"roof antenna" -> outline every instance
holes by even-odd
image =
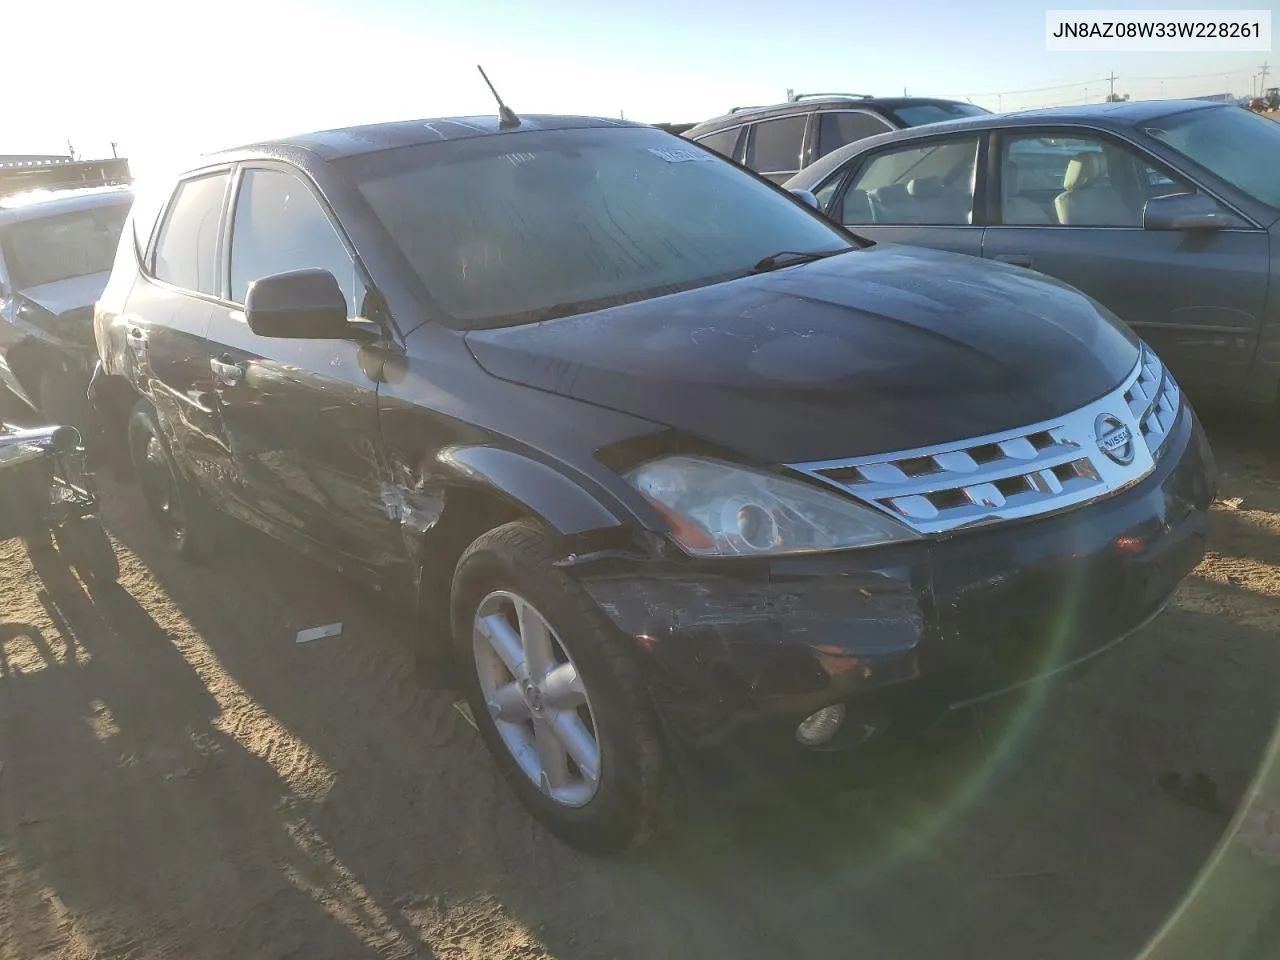
[[[505,129],[520,126],[520,118],[505,104],[489,79],[482,66],[477,65],[478,70],[496,100],[499,107],[499,129]]]

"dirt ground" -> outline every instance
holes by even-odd
[[[135,488],[107,486],[105,514],[122,562],[121,588],[94,597],[57,565],[36,570],[17,541],[0,545],[0,959],[150,958],[618,958],[1134,958],[1181,903],[1226,833],[1232,805],[1248,790],[1280,713],[1280,447],[1259,437],[1277,428],[1226,417],[1209,425],[1227,477],[1212,519],[1211,552],[1161,619],[1087,669],[1069,674],[1029,702],[1012,732],[975,741],[878,787],[793,797],[791,803],[696,808],[653,849],[619,861],[583,858],[551,839],[518,809],[450,695],[418,684],[403,628],[355,588],[247,531],[229,555],[199,568],[168,558],[146,520]],[[1280,870],[1268,864],[1280,826],[1262,807],[1237,839],[1234,886],[1220,902],[1257,907],[1237,917],[1214,907],[1213,956],[1246,956],[1242,943],[1280,942],[1280,927],[1260,928]],[[1177,798],[1169,773],[1210,775],[1223,808]],[[343,635],[298,645],[298,629],[342,620]]]

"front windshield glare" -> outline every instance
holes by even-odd
[[[1221,107],[1187,111],[1168,116],[1146,126],[1146,132],[1194,161],[1256,200],[1280,210],[1280,185],[1275,158],[1280,155],[1280,123],[1236,107]]]
[[[650,128],[592,128],[483,136],[359,156],[341,163],[440,307],[468,327],[522,322],[550,312],[565,314],[682,290],[747,274],[761,259],[781,251],[806,252],[851,248],[843,233],[735,166],[690,143]]]

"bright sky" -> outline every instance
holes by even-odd
[[[83,157],[108,156],[113,139],[139,175],[199,153],[260,138],[363,122],[495,111],[474,66],[479,62],[516,111],[596,114],[653,122],[702,120],[739,104],[779,102],[787,89],[951,96],[1002,109],[1102,100],[1111,70],[1119,76],[1114,89],[1137,99],[1251,91],[1265,54],[1139,54],[1049,53],[1044,49],[1045,9],[1114,7],[1098,0],[899,0],[891,4],[856,4],[841,0],[799,8],[772,0],[651,0],[627,5],[573,0],[230,0],[185,6],[175,0],[61,0],[57,4],[9,3],[2,18],[5,80],[0,98],[0,153],[65,153],[68,138]],[[1277,0],[1164,0],[1154,3],[1131,0],[1123,8],[1271,9],[1278,30]],[[1268,86],[1280,84],[1280,64],[1272,62]]]

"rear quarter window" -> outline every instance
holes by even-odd
[[[730,130],[722,131],[698,138],[697,142],[701,145],[731,159],[735,158],[737,141],[741,132],[741,127],[736,127]]]

